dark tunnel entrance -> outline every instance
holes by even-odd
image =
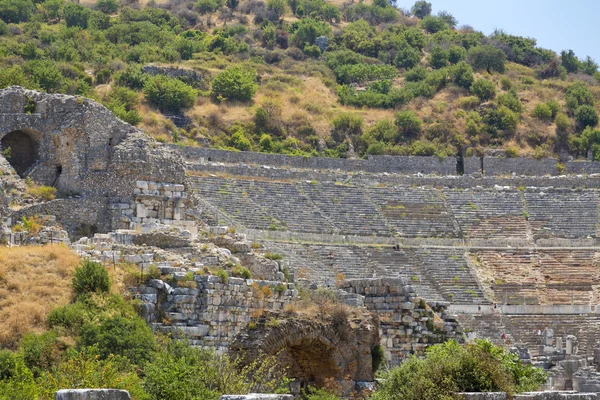
[[[34,165],[38,158],[38,144],[32,135],[22,130],[16,130],[5,135],[0,141],[2,153],[10,164],[16,171],[19,176],[25,177],[30,167]]]

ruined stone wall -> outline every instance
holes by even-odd
[[[415,174],[456,175],[456,159],[452,157],[441,159],[437,157],[429,157],[407,156],[403,157],[381,156],[371,156],[367,159],[343,159],[312,157],[296,157],[278,154],[270,154],[251,152],[236,152],[205,148],[169,146],[173,149],[181,153],[186,159],[200,161],[202,158],[206,161],[232,163],[246,163],[271,166],[283,166],[295,168],[326,169],[340,169],[346,171],[389,172],[408,174]]]
[[[160,280],[150,280],[148,284],[135,289],[135,295],[143,302],[142,306],[147,320],[152,326],[154,330],[175,335],[182,334],[190,339],[191,344],[199,346],[212,346],[222,350],[226,349],[236,335],[247,326],[252,317],[259,317],[263,312],[281,310],[298,295],[295,284],[270,281],[261,281],[237,278],[229,278],[227,282],[216,276],[195,275],[193,283],[185,281],[183,276],[176,276],[177,281],[172,287]]]
[[[454,338],[462,341],[462,332],[456,320],[446,312],[447,303],[427,303],[416,295],[414,288],[404,278],[380,278],[376,279],[348,280],[343,283],[341,288],[350,293],[355,293],[365,296],[364,304],[367,309],[377,314],[380,321],[381,343],[384,347],[386,352],[386,359],[395,366],[411,354],[423,355],[425,350],[428,346]]]
[[[104,231],[115,228],[113,214],[106,208],[117,199],[131,199],[136,188],[136,181],[148,181],[182,185],[187,181],[181,158],[165,147],[161,147],[141,131],[118,119],[106,108],[88,99],[73,96],[49,94],[28,90],[18,87],[12,87],[0,91],[0,145],[11,148],[11,155],[8,161],[21,177],[30,177],[38,184],[57,187],[59,197],[70,197],[67,202],[36,206],[36,212],[55,215],[68,226],[73,234],[78,223],[96,226],[99,230]],[[0,164],[5,165],[7,160],[0,156]],[[74,210],[70,212],[63,204],[67,204]]]
[[[525,158],[486,157],[468,157],[464,159],[464,174],[471,174],[477,172],[481,173],[487,176],[512,175],[513,174],[521,176],[533,176],[558,175],[558,171],[557,167],[558,163],[557,159],[547,158],[543,159]],[[565,173],[577,173],[567,169]]]

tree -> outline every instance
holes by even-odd
[[[211,13],[215,11],[220,8],[223,4],[223,0],[198,0],[195,5],[198,10],[201,14]]]
[[[258,89],[256,82],[256,73],[253,69],[240,66],[233,66],[218,74],[212,81],[212,96],[217,99],[227,100],[250,101]]]
[[[431,14],[432,8],[432,7],[431,3],[424,1],[417,1],[413,6],[411,9],[412,14],[421,19]]]
[[[435,33],[441,31],[446,30],[450,27],[445,20],[439,17],[428,15],[422,19],[421,23],[421,27],[430,33]]]
[[[106,269],[102,264],[88,260],[83,262],[82,264],[75,269],[72,280],[72,284],[73,290],[76,296],[79,296],[90,293],[109,293],[111,284],[110,278]]]
[[[587,127],[594,127],[598,124],[599,118],[597,113],[593,107],[589,105],[583,105],[575,110],[575,117],[577,125],[581,130]]]
[[[59,88],[63,80],[63,77],[56,64],[48,60],[31,60],[25,66],[25,71],[30,75],[32,80],[40,87],[47,92],[54,92]]]
[[[562,66],[566,68],[567,72],[572,73],[576,73],[579,69],[579,61],[575,54],[573,50],[562,50],[561,53],[561,60]]]
[[[398,51],[395,57],[394,62],[395,65],[400,68],[410,69],[413,68],[419,64],[421,57],[421,51],[405,43]]]
[[[429,64],[435,69],[439,69],[448,66],[449,53],[441,47],[437,46],[432,49],[429,58]]]
[[[72,3],[68,3],[63,10],[64,17],[67,27],[79,27],[83,29],[86,29],[88,25],[88,19],[90,15],[90,10],[79,4]]]
[[[466,59],[466,50],[464,47],[455,45],[451,45],[448,50],[450,63],[455,64]]]
[[[469,63],[473,68],[475,70],[486,70],[489,74],[493,71],[503,73],[505,69],[506,54],[501,50],[489,45],[483,45],[481,46],[472,47],[468,52],[467,58]]]
[[[311,18],[302,18],[301,20],[293,24],[293,34],[290,42],[297,47],[304,48],[306,44],[310,45],[315,44],[316,37],[323,36],[330,36],[332,32],[330,25],[325,22]]]
[[[106,14],[112,14],[116,12],[118,10],[119,6],[119,2],[116,0],[98,0],[95,5],[95,8],[100,11]]]
[[[489,340],[477,340],[473,343],[462,346],[452,340],[442,344],[434,345],[428,348],[424,360],[413,356],[400,365],[384,373],[379,388],[372,396],[373,400],[439,400],[453,398],[456,392],[479,392],[502,391],[512,395],[518,392],[538,389],[547,380],[547,375],[542,369],[523,364],[518,356],[492,344]]]
[[[494,83],[487,79],[483,78],[479,79],[473,83],[470,89],[472,93],[478,97],[482,101],[486,101],[492,99],[496,93],[496,89]]]
[[[0,19],[7,23],[18,23],[28,21],[35,9],[34,3],[30,0],[0,0]]]
[[[361,116],[350,113],[345,113],[340,115],[333,120],[333,128],[331,136],[337,143],[341,143],[347,138],[351,138],[360,136],[362,134],[364,122]]]
[[[233,11],[234,10],[236,9],[239,4],[239,0],[226,0],[226,6]]]
[[[148,79],[144,85],[143,91],[147,99],[161,109],[172,111],[177,111],[183,108],[191,107],[195,101],[197,93],[192,87],[179,80],[160,75],[158,75]]]
[[[398,132],[401,138],[414,137],[418,135],[421,131],[422,122],[413,111],[400,111],[395,114],[395,124],[398,130]]]
[[[285,12],[287,4],[285,0],[267,0],[267,15],[268,19],[274,22],[279,20]]]
[[[457,64],[451,68],[451,76],[453,81],[456,85],[465,89],[469,89],[474,82],[474,78],[473,71],[470,65],[463,61],[462,61]]]
[[[585,74],[593,76],[598,70],[599,65],[589,56],[587,56],[585,60],[580,62],[581,69]]]
[[[592,94],[584,83],[579,81],[570,86],[566,91],[565,95],[566,99],[566,104],[568,108],[572,111],[583,105],[593,105],[594,102]]]
[[[439,12],[438,12],[437,16],[445,21],[449,26],[449,27],[454,29],[458,23],[458,20],[450,13],[444,10],[443,10]]]

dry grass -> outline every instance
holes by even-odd
[[[72,294],[70,284],[72,272],[79,261],[79,257],[66,246],[48,245],[46,246],[29,246],[10,248],[0,247],[0,322],[0,347],[14,348],[21,337],[28,332],[40,332],[44,330],[47,315],[54,307],[66,304],[71,300]]]

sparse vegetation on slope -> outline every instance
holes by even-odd
[[[497,31],[488,37],[466,25],[460,26],[450,11],[431,15],[432,4],[418,0],[408,12],[381,0],[359,3],[317,0],[246,0],[181,2],[169,1],[123,5],[107,0],[79,4],[48,0],[35,4],[30,0],[1,0],[0,5],[0,41],[4,50],[0,53],[0,87],[14,85],[92,97],[99,100],[123,120],[140,126],[161,141],[288,154],[346,157],[351,147],[358,156],[373,154],[426,155],[477,155],[491,149],[516,150],[516,155],[553,156],[564,150],[575,156],[586,156],[589,149],[600,159],[596,140],[580,140],[584,129],[596,126],[600,91],[598,65],[589,57],[580,59],[570,49],[559,53],[538,47],[535,40]],[[393,125],[396,111],[411,112],[423,123],[418,133],[409,135]],[[340,134],[334,121],[347,114],[360,121],[360,129]]]

